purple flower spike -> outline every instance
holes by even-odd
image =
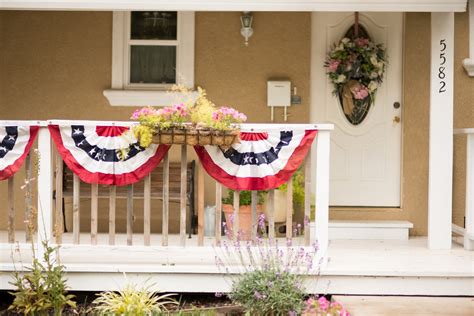
[[[265,216],[263,213],[259,215],[258,222],[258,226],[261,230],[265,230],[266,226],[265,228]]]
[[[307,216],[305,216],[304,221],[304,225],[305,227],[309,225],[310,221],[309,217]]]
[[[254,297],[259,300],[261,300],[263,297],[261,293],[257,291],[254,292]]]

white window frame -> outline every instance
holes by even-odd
[[[113,18],[112,59],[112,73],[111,88],[104,91],[104,95],[112,106],[137,106],[148,105],[161,106],[168,105],[176,101],[176,95],[169,94],[165,91],[172,85],[166,84],[130,84],[130,42],[137,44],[141,42],[140,40],[130,40],[130,29],[131,11],[113,11]],[[176,79],[177,83],[189,88],[194,88],[194,52],[195,16],[193,11],[183,12],[178,11],[178,20],[177,39],[170,41],[154,41],[146,40],[146,42],[152,42],[165,45],[170,44],[176,45]]]

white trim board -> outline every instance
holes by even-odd
[[[463,61],[463,65],[466,71],[469,76],[474,77],[474,0],[469,0],[469,58],[464,59]]]
[[[358,276],[322,275],[307,281],[307,288],[309,293],[349,294],[358,295],[403,295],[470,296],[474,295],[472,284],[472,278],[468,277],[412,277]],[[137,284],[144,284],[152,277],[154,282],[158,285],[160,291],[167,292],[208,293],[229,292],[232,282],[231,278],[222,274],[184,274],[168,273],[154,274],[143,272],[126,274],[127,280],[121,272],[106,273],[90,272],[67,272],[68,287],[74,290],[85,291],[96,291],[115,290],[126,285],[129,280]],[[0,273],[0,288],[12,290],[13,286],[9,282],[12,273]]]
[[[136,90],[114,89],[105,89],[103,94],[107,99],[111,106],[135,106],[133,107],[142,106],[169,106],[169,105],[187,101],[189,99],[195,100],[198,96],[198,92],[194,91],[188,94],[175,93],[171,93],[167,91],[151,90]]]
[[[332,240],[408,240],[409,236],[409,229],[413,228],[413,223],[406,221],[392,221],[358,220],[331,220],[329,223],[329,239]]]
[[[355,11],[376,12],[462,12],[466,10],[467,0],[297,0],[221,0],[202,0],[198,1],[188,0],[176,0],[172,1],[166,0],[56,0],[52,1],[38,0],[0,0],[0,9],[29,10],[142,10],[169,10],[192,11],[328,11],[351,12]]]

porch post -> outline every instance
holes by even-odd
[[[453,183],[452,179],[453,169],[453,92],[454,88],[453,81],[454,35],[454,12],[438,13],[431,12],[431,69],[429,147],[428,229],[428,248],[433,249],[450,249],[452,236],[451,226],[452,220],[452,193]]]
[[[315,193],[315,236],[310,236],[312,244],[316,240],[322,255],[325,256],[328,245],[328,236],[329,230],[328,226],[329,216],[329,187],[330,139],[330,130],[319,130],[316,140],[316,151],[314,156],[316,157]]]
[[[42,258],[43,252],[44,250],[41,243],[44,240],[52,241],[52,215],[53,211],[52,194],[53,183],[52,170],[51,147],[51,139],[49,131],[46,125],[42,125],[39,130],[38,137],[39,165],[38,169],[38,193],[37,232],[38,254],[38,258]]]
[[[466,166],[466,197],[465,224],[464,245],[465,250],[474,250],[474,132],[467,134],[467,143]]]

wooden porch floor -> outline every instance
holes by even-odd
[[[328,261],[321,271],[321,276],[313,287],[314,291],[338,294],[417,295],[463,295],[474,296],[474,252],[467,251],[454,242],[452,250],[427,250],[427,238],[419,237],[405,241],[395,240],[334,240],[330,242],[328,253]],[[143,246],[143,238],[140,234],[134,235],[134,246],[126,246],[126,235],[120,233],[116,237],[117,246],[107,246],[108,236],[104,234],[99,234],[99,245],[91,247],[89,235],[81,234],[81,245],[71,245],[72,235],[65,233],[60,255],[62,262],[68,270],[68,278],[73,289],[84,290],[116,288],[125,273],[140,279],[152,275],[161,279],[160,288],[165,291],[204,292],[224,291],[230,285],[215,267],[215,258],[216,250],[211,246],[214,238],[206,237],[205,247],[197,247],[197,239],[195,235],[186,240],[187,247],[178,247],[179,235],[169,235],[170,247],[161,247],[161,236],[153,235],[152,246],[147,247]],[[1,253],[0,275],[14,269],[9,251],[16,246],[3,244],[0,249]],[[27,263],[31,252],[26,244],[22,244],[20,251],[15,252],[15,257]],[[85,277],[96,277],[101,282],[85,282]],[[0,281],[0,288],[9,288],[6,281]]]

